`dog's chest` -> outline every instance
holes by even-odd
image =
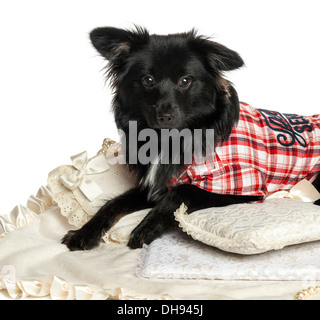
[[[148,169],[146,173],[142,179],[141,178],[140,185],[141,185],[145,188],[153,189],[152,188],[154,187],[158,174],[158,170],[159,172],[161,163],[157,163],[153,164],[150,164]]]

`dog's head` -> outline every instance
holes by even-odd
[[[114,106],[117,124],[122,130],[124,116],[127,120],[135,120],[143,122],[145,126],[156,129],[170,128],[196,128],[213,127],[219,131],[222,138],[229,133],[238,115],[238,100],[236,92],[229,82],[222,77],[222,72],[232,70],[243,66],[243,61],[238,54],[222,45],[200,36],[193,30],[187,33],[173,34],[164,36],[158,35],[150,35],[145,29],[138,27],[133,31],[124,30],[111,27],[94,29],[90,34],[91,41],[100,54],[109,61],[108,70],[112,80],[112,85],[115,90]]]

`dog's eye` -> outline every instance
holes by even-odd
[[[144,86],[149,87],[149,88],[154,86],[155,85],[155,81],[152,76],[146,76],[142,78],[142,83],[143,81]]]
[[[182,78],[181,78],[179,82],[179,86],[182,88],[187,88],[191,85],[192,79],[188,77],[184,77]]]

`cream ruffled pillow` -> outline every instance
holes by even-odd
[[[103,147],[96,156],[89,158],[86,151],[70,157],[73,165],[67,165],[59,166],[48,174],[48,186],[52,193],[53,202],[57,203],[61,210],[61,214],[66,217],[69,223],[79,228],[83,226],[99,209],[107,201],[128,190],[136,185],[136,178],[127,170],[126,166],[117,163],[113,164],[109,160],[114,154],[119,152],[119,144],[109,139],[105,139],[103,143]]]
[[[230,205],[226,207],[210,208],[197,211],[190,214],[185,213],[187,208],[183,205],[175,212],[175,217],[183,231],[190,235],[196,240],[200,241],[208,245],[213,246],[225,251],[242,254],[256,254],[272,250],[278,250],[290,245],[313,241],[320,239],[320,207],[313,204],[294,199],[284,198],[280,199],[271,199],[267,200],[262,203],[250,203]]]
[[[96,156],[89,158],[86,151],[70,157],[73,165],[67,165],[59,166],[48,174],[48,187],[52,194],[52,200],[59,206],[62,215],[66,218],[69,223],[77,228],[82,227],[99,209],[103,205],[109,200],[136,186],[136,179],[134,175],[129,172],[125,165],[118,163],[113,164],[110,160],[115,154],[119,153],[120,148],[119,144],[107,138],[104,141],[101,149]],[[142,221],[150,209],[145,209],[127,216],[123,218],[101,237],[104,242],[110,242],[120,244],[127,244],[132,230]]]

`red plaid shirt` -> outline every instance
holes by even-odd
[[[320,171],[320,115],[304,117],[293,114],[286,114],[260,109],[256,109],[244,103],[240,103],[240,115],[238,123],[234,127],[228,140],[217,146],[215,150],[204,165],[190,164],[178,178],[171,181],[171,187],[183,184],[191,184],[210,192],[221,194],[266,196],[276,191],[290,189],[301,180],[305,178],[309,180],[315,177],[316,173]]]

